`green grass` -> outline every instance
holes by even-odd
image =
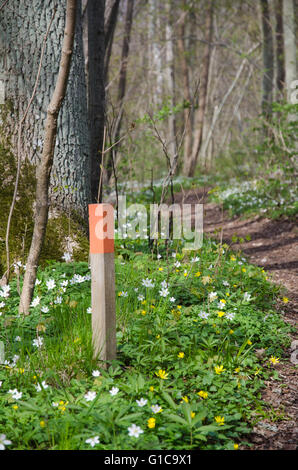
[[[30,316],[24,317],[17,315],[18,296],[15,281],[11,282],[10,296],[1,298],[0,339],[4,343],[6,364],[0,365],[0,431],[10,442],[8,449],[91,449],[88,439],[99,436],[95,449],[234,449],[234,444],[244,444],[253,423],[265,414],[260,394],[265,380],[276,373],[270,357],[282,358],[290,329],[276,311],[275,305],[281,294],[260,268],[249,265],[239,254],[233,254],[226,245],[221,247],[211,240],[205,240],[202,249],[195,253],[184,252],[181,245],[159,245],[160,260],[150,253],[146,240],[117,244],[116,254],[117,336],[117,360],[104,369],[101,363],[92,359],[90,302],[90,273],[87,263],[54,263],[38,273],[40,284],[36,286],[34,298],[40,297],[39,304],[31,308]],[[134,424],[144,431],[137,437],[129,436],[128,429]],[[164,297],[159,294],[167,279],[169,293]],[[266,355],[261,361],[254,352],[262,347]],[[152,279],[154,287],[144,287],[143,279]],[[94,392],[94,399],[88,402],[84,396],[90,391]],[[56,286],[49,290],[46,283],[52,278]],[[42,337],[42,346],[36,347],[32,342]],[[142,398],[147,401],[141,408],[136,402]],[[15,389],[22,394],[21,398],[11,392]],[[113,388],[120,390],[114,396],[110,393]],[[48,306],[49,312],[40,311]],[[153,410],[154,405],[161,407]]]

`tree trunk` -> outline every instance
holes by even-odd
[[[272,28],[270,20],[270,13],[268,0],[260,0],[261,4],[262,29],[263,37],[263,71],[262,94],[262,110],[266,118],[269,120],[272,112],[273,90],[274,68],[274,60],[273,39]]]
[[[296,47],[295,21],[294,8],[294,0],[283,0],[283,18],[284,40],[285,62],[285,76],[286,94],[288,103],[292,102],[291,101],[291,94],[294,90],[290,87],[294,81],[297,80]]]
[[[77,2],[76,0],[67,0],[66,11],[65,29],[58,75],[54,92],[47,110],[47,117],[45,125],[45,131],[43,149],[40,163],[37,170],[36,206],[35,210],[33,235],[28,257],[19,307],[20,313],[28,314],[31,301],[33,295],[39,258],[43,243],[46,231],[48,217],[49,201],[48,193],[56,140],[58,115],[66,93],[66,89],[70,70],[71,57],[73,52]]]
[[[88,20],[88,107],[89,129],[91,167],[91,194],[93,203],[98,201],[98,196],[102,157],[103,136],[105,116],[105,93],[104,70],[105,43],[104,32],[104,18],[105,0],[88,0],[87,10]]]
[[[169,106],[173,110],[175,103],[175,82],[174,59],[174,48],[173,33],[171,13],[171,4],[168,0],[167,7],[167,18],[165,40],[166,38],[166,60],[165,77],[166,93],[168,97]],[[170,111],[168,119],[168,137],[167,142],[168,152],[170,156],[171,161],[175,156],[177,151],[176,132],[176,117],[174,111]]]
[[[120,137],[124,108],[124,104],[126,91],[127,71],[132,24],[133,24],[133,18],[134,0],[126,0],[125,24],[124,29],[124,34],[122,48],[120,70],[118,87],[117,106],[118,115],[116,120],[115,127],[113,130],[112,137],[113,143],[117,142]],[[116,159],[117,151],[117,145],[109,153],[106,158],[105,167],[107,182],[110,178],[112,173],[112,158]]]
[[[183,112],[184,116],[184,147],[183,152],[184,160],[188,160],[191,156],[192,140],[192,131],[191,108],[191,96],[190,92],[189,69],[186,55],[185,40],[184,38],[185,34],[185,20],[186,16],[184,15],[181,23],[179,28],[178,37],[178,47],[180,52],[181,64],[181,69],[183,81],[183,90],[184,108]]]
[[[283,18],[282,14],[283,6],[283,0],[275,0],[275,10],[276,26],[275,30],[276,48],[276,80],[277,100],[283,100],[284,96],[285,73],[284,60],[284,49],[283,26]]]
[[[202,63],[202,70],[200,87],[199,98],[199,106],[195,116],[195,128],[192,148],[192,152],[190,156],[185,155],[183,170],[183,174],[190,177],[194,176],[198,157],[202,142],[202,136],[204,120],[207,102],[207,97],[209,73],[209,66],[212,47],[213,27],[213,1],[211,0],[208,8],[206,20],[206,43]]]
[[[111,0],[106,2],[105,19],[105,27],[104,25],[105,33],[105,56],[104,71],[105,83],[107,86],[108,79],[108,75],[110,59],[111,57],[114,34],[116,27],[118,15],[120,0]]]
[[[1,123],[0,130],[0,139],[8,135],[13,152],[17,154],[17,120],[22,116],[32,94],[40,58],[41,45],[49,22],[52,15],[55,2],[48,0],[34,0],[29,3],[11,0],[1,9],[0,24],[0,71],[5,83],[5,103],[0,110]],[[77,21],[73,58],[69,78],[69,85],[58,119],[58,127],[50,189],[50,198],[66,209],[72,208],[85,216],[87,204],[90,200],[90,181],[89,148],[87,117],[86,88],[84,70],[81,22]],[[56,2],[57,10],[47,43],[37,92],[23,127],[22,138],[22,161],[26,158],[35,165],[40,161],[44,135],[44,122],[48,105],[55,86],[54,79],[58,72],[61,51],[59,45],[62,41],[64,24],[65,2]],[[80,16],[79,1],[77,15]]]
[[[154,106],[159,106],[161,102],[162,98],[163,79],[162,70],[162,65],[161,48],[159,40],[160,25],[159,10],[159,0],[149,0],[148,31],[148,43],[149,49],[148,53],[149,61],[149,68],[151,77],[150,79],[152,86],[150,91],[152,99]]]

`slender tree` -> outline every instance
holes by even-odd
[[[214,11],[213,0],[210,0],[208,6],[205,25],[206,25],[206,42],[202,62],[202,71],[200,79],[199,104],[194,121],[194,130],[192,147],[192,151],[191,155],[184,155],[183,173],[187,176],[193,176],[196,168],[198,157],[202,143],[202,138],[204,121],[207,103],[207,97],[209,73],[209,66],[212,47],[213,27],[213,13]]]
[[[296,48],[296,37],[294,0],[283,0],[283,18],[284,40],[285,62],[285,74],[286,94],[288,102],[290,101],[291,94],[293,90],[292,88],[292,84],[297,78]]]
[[[260,0],[261,8],[261,17],[263,40],[263,71],[262,94],[262,110],[267,119],[269,119],[271,115],[271,111],[273,98],[274,81],[273,83],[274,75],[274,59],[273,38],[272,27],[270,17],[270,12],[268,0]]]
[[[187,51],[185,45],[185,35],[186,15],[183,15],[178,29],[178,46],[180,54],[181,64],[181,70],[183,82],[183,92],[184,108],[183,112],[184,134],[184,146],[183,151],[184,159],[188,159],[191,155],[192,143],[192,127],[191,110],[192,102],[190,90],[189,66],[187,58]],[[186,3],[186,0],[184,0],[183,6],[185,7]]]
[[[275,52],[276,60],[276,80],[277,98],[282,99],[284,94],[285,77],[284,54],[284,48],[283,25],[283,0],[275,0],[275,25],[276,23],[275,32],[276,54]]]
[[[108,75],[110,59],[111,58],[113,42],[114,38],[114,34],[116,27],[118,15],[119,10],[120,0],[106,0],[105,19],[105,23],[104,27],[105,33],[105,54],[104,69],[105,85],[108,81]]]

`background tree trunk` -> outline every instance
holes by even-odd
[[[213,27],[213,1],[210,0],[206,18],[206,43],[202,63],[202,71],[200,83],[199,100],[199,106],[194,118],[194,131],[192,149],[192,154],[184,159],[183,174],[189,176],[194,176],[198,157],[202,142],[202,137],[205,113],[206,109],[207,101],[209,70],[210,59],[212,47]]]
[[[170,108],[173,109],[175,105],[175,81],[174,58],[174,44],[172,23],[171,10],[171,1],[169,0],[166,6],[167,19],[165,35],[166,45],[166,62],[165,75],[166,95],[168,96],[168,100]],[[177,151],[176,130],[176,119],[175,112],[173,111],[169,113],[168,122],[168,151],[171,161],[175,156]]]
[[[296,49],[296,41],[294,0],[283,0],[283,18],[284,40],[285,64],[285,80],[287,101],[290,103],[290,98],[292,90],[291,87],[292,82],[297,79]]]
[[[108,78],[109,65],[112,52],[112,48],[114,36],[114,34],[116,27],[119,9],[120,0],[106,0],[105,19],[105,24],[104,28],[105,32],[105,56],[104,71],[105,83],[107,86]]]
[[[5,83],[5,103],[0,110],[2,122],[0,129],[0,139],[8,135],[12,149],[16,154],[17,142],[17,129],[16,120],[23,114],[32,93],[39,63],[42,41],[53,12],[54,3],[50,0],[34,0],[29,3],[12,0],[1,10],[0,23],[0,71]],[[86,88],[84,69],[81,21],[77,21],[74,49],[74,56],[72,61],[67,92],[58,120],[58,127],[51,182],[51,199],[64,208],[77,210],[82,216],[86,215],[87,204],[90,200],[90,175]],[[57,2],[57,11],[47,42],[38,89],[29,114],[24,124],[22,136],[22,159],[28,158],[31,163],[36,164],[40,161],[44,135],[44,123],[49,102],[55,86],[54,79],[58,72],[63,34],[65,11],[65,2]],[[80,2],[79,0],[77,15],[81,15]]]
[[[184,108],[183,112],[184,118],[184,145],[183,152],[184,160],[188,160],[191,156],[192,140],[192,126],[191,111],[192,103],[190,91],[189,68],[187,58],[187,52],[185,46],[185,20],[186,16],[184,15],[181,22],[179,29],[178,36],[178,47],[180,52],[181,62],[181,69],[183,80],[183,92]]]
[[[133,22],[134,0],[126,0],[125,20],[123,41],[122,45],[120,69],[117,98],[117,110],[118,114],[116,119],[115,126],[112,132],[112,143],[117,143],[120,137],[123,116],[126,91],[127,71],[130,43],[132,26]],[[107,182],[111,178],[112,172],[112,157],[115,161],[117,157],[117,145],[107,155],[105,164],[106,178]]]
[[[57,80],[53,95],[47,110],[47,117],[45,125],[45,133],[41,161],[38,166],[37,173],[36,203],[33,235],[27,261],[19,308],[20,313],[28,314],[34,290],[39,258],[44,240],[46,231],[48,217],[49,205],[48,193],[53,162],[57,131],[57,119],[66,91],[70,68],[71,58],[73,52],[77,4],[77,0],[67,0],[66,9],[65,30],[59,69]]]
[[[262,110],[266,118],[269,119],[271,115],[271,111],[273,98],[273,94],[274,64],[274,60],[273,39],[272,28],[270,18],[270,13],[268,0],[261,0],[261,16],[263,39],[263,72],[262,95]]]
[[[284,58],[284,49],[283,26],[283,0],[275,0],[275,11],[276,27],[275,31],[276,49],[276,79],[277,99],[282,100],[284,96],[285,75]]]

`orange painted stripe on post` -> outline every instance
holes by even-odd
[[[89,204],[89,229],[90,251],[91,254],[104,253],[114,253],[114,210],[113,206],[109,204],[104,203],[102,204]]]

